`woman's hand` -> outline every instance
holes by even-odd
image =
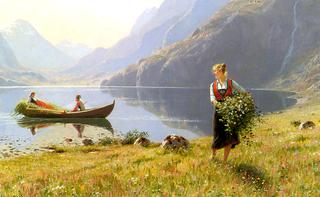
[[[217,102],[218,101],[215,100],[211,101],[212,105],[216,106]]]

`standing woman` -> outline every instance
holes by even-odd
[[[210,84],[210,98],[211,102],[215,107],[218,102],[223,102],[225,98],[234,94],[238,92],[245,92],[245,89],[241,87],[238,83],[232,80],[227,78],[227,64],[215,64],[212,68],[212,72],[217,80]],[[214,111],[212,123],[213,134],[212,151],[212,158],[214,158],[216,154],[216,150],[219,149],[224,148],[224,162],[226,162],[231,149],[235,147],[236,145],[240,143],[239,137],[238,133],[225,131],[225,127],[223,123],[218,120],[222,118],[214,107]]]

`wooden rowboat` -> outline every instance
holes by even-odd
[[[33,108],[27,108],[22,114],[27,117],[40,118],[106,118],[113,110],[115,104],[114,100],[113,103],[109,105],[104,106],[97,108],[88,109],[83,111],[71,112],[67,112],[59,110],[55,110],[42,108],[43,109]]]

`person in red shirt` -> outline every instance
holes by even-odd
[[[72,112],[81,111],[85,110],[85,108],[84,104],[81,99],[81,95],[76,95],[75,102],[76,100],[76,104],[73,110],[72,111]]]

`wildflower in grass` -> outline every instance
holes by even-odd
[[[62,190],[66,187],[63,185],[59,185],[51,189],[51,191]]]

